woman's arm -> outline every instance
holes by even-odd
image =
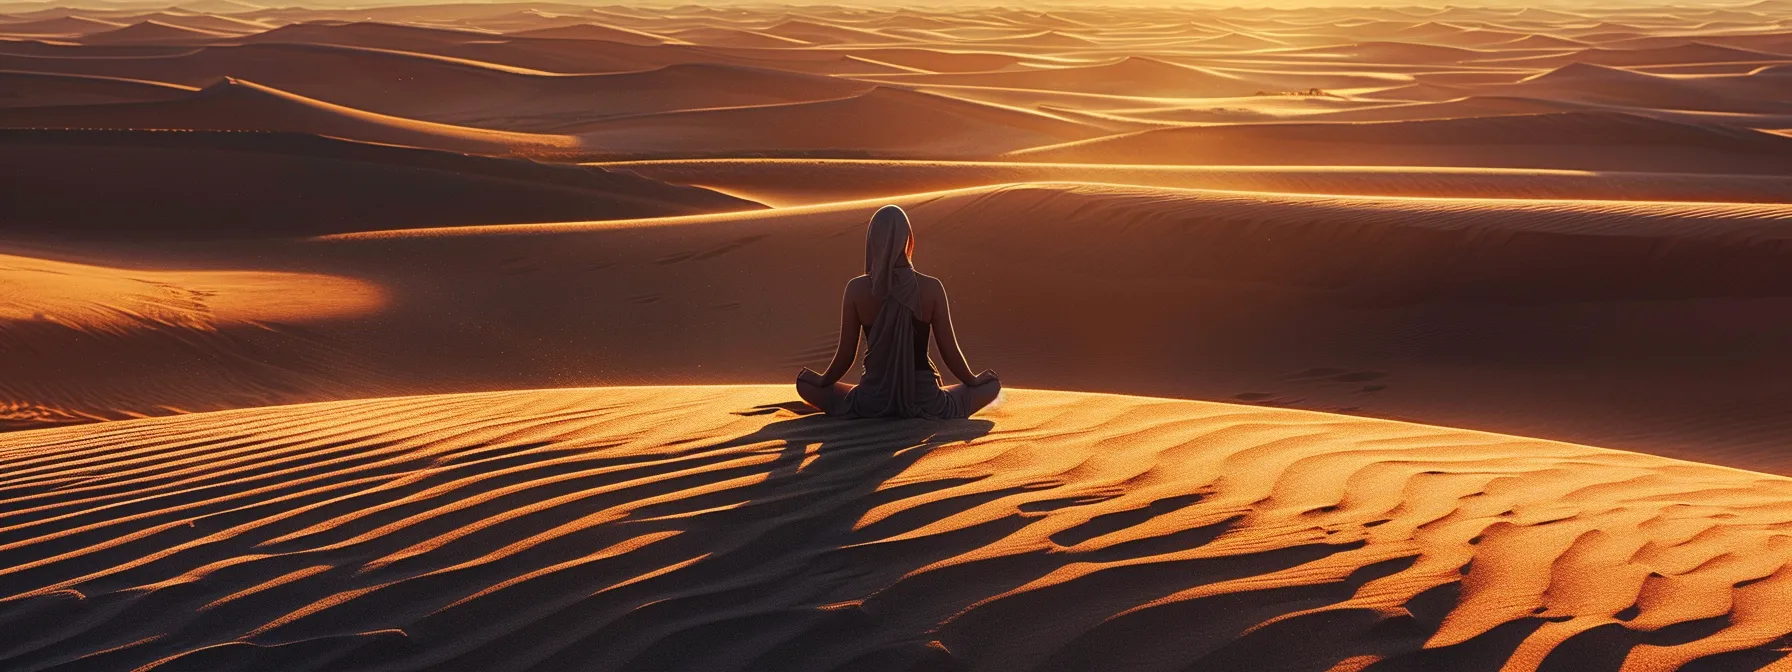
[[[956,339],[950,308],[950,303],[942,283],[932,283],[936,301],[932,323],[935,334],[936,344],[946,367],[957,379],[969,386],[975,387],[997,379],[995,373],[989,369],[977,374],[971,374],[971,369]]]
[[[818,384],[824,386],[832,385],[843,377],[854,363],[858,349],[861,324],[854,306],[854,293],[861,281],[855,280],[848,283],[842,299],[839,342],[831,363],[824,372],[820,374]]]

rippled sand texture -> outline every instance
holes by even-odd
[[[570,389],[404,398],[223,412],[11,434],[0,438],[0,615],[10,633],[0,655],[9,669],[896,669],[1470,669],[1506,659],[1505,669],[1669,669],[1692,660],[1737,670],[1779,659],[1788,620],[1792,480],[1579,445],[1307,412],[1132,397],[1023,391],[972,421],[855,423],[791,413],[781,387]]]
[[[1792,670],[1792,457],[1792,0],[1664,7],[956,8],[690,5],[650,9],[504,2],[330,9],[197,0],[175,7],[0,0],[0,670],[828,670],[1539,671]],[[958,333],[975,365],[1001,371],[1008,397],[971,421],[845,422],[799,413],[788,379],[833,353],[840,284],[861,272],[864,221],[885,202],[913,213],[919,267],[950,287]]]

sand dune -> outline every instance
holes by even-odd
[[[22,36],[77,36],[123,28],[127,24],[79,16],[68,16],[34,21],[24,21],[0,23],[0,34]]]
[[[692,63],[668,66],[648,71],[547,79],[535,85],[529,100],[493,107],[510,111],[522,106],[534,115],[553,119],[562,126],[601,118],[681,111],[798,103],[838,99],[868,93],[875,85],[839,78],[743,66]]]
[[[670,34],[683,41],[704,45],[761,48],[795,47],[808,46],[808,42],[794,38],[767,34],[762,32],[729,28],[706,27],[675,31]]]
[[[779,207],[808,205],[1005,184],[1064,181],[1185,188],[1309,194],[1514,199],[1641,200],[1786,203],[1792,193],[1792,177],[1501,169],[1456,169],[1396,167],[1339,169],[1330,167],[1055,164],[1043,163],[766,159],[715,159],[619,162],[595,164],[674,183],[703,186]]]
[[[266,10],[267,6],[254,3],[242,2],[238,0],[189,0],[173,6],[173,8],[185,11],[208,13],[235,13],[250,12]]]
[[[854,55],[880,62],[937,73],[968,73],[1011,69],[1027,61],[1022,56],[997,52],[977,52],[909,47],[854,49],[849,52]]]
[[[0,70],[0,107],[24,107],[78,105],[171,100],[191,94],[194,88],[119,78],[25,72]]]
[[[1231,32],[1197,40],[1192,43],[1194,46],[1212,48],[1253,49],[1266,49],[1288,46],[1283,42],[1259,36]]]
[[[113,30],[87,33],[80,38],[84,44],[113,44],[206,43],[230,36],[231,33],[220,32],[186,27],[155,21],[142,21]]]
[[[1128,57],[1116,62],[1095,66],[977,73],[890,75],[878,78],[882,81],[911,85],[947,85],[1014,88],[1140,96],[1205,98],[1247,96],[1271,87],[1239,76],[1142,57]]]
[[[19,68],[131,78],[205,86],[226,75],[352,108],[413,119],[502,130],[536,131],[572,123],[628,114],[835,99],[869,91],[873,84],[817,75],[715,63],[683,63],[648,70],[594,75],[563,75],[439,56],[327,45],[260,44],[243,46],[213,47],[172,55],[95,59],[52,56],[20,58]]]
[[[1755,51],[1741,48],[1693,42],[1677,46],[1639,49],[1617,49],[1589,48],[1567,54],[1546,56],[1519,61],[1528,65],[1564,65],[1572,63],[1613,66],[1635,66],[1673,64],[1738,62],[1747,63],[1768,63],[1792,60],[1792,56]]]
[[[1419,44],[1400,42],[1380,42],[1372,41],[1351,44],[1291,50],[1282,53],[1291,54],[1333,57],[1340,56],[1372,62],[1409,63],[1453,63],[1491,58],[1493,54],[1470,49],[1430,44]]]
[[[450,116],[468,109],[490,108],[479,99],[495,99],[498,104],[513,103],[518,96],[555,94],[555,86],[574,81],[554,77],[548,73],[430,55],[331,45],[289,44],[254,44],[250,45],[206,47],[169,54],[123,55],[101,59],[45,54],[16,60],[20,69],[131,78],[206,87],[224,77],[236,77],[334,103],[393,115]]]
[[[0,126],[15,128],[89,128],[211,130],[264,130],[309,133],[355,140],[494,155],[546,155],[578,152],[576,140],[563,136],[503,132],[445,125],[381,115],[314,100],[243,80],[227,79],[181,98],[167,101],[97,105],[18,108],[0,111]]]
[[[902,669],[1035,669],[1224,670],[1378,668],[1457,669],[1491,659],[1542,661],[1542,667],[1668,669],[1699,660],[1761,665],[1783,657],[1786,546],[1777,541],[1792,480],[1571,444],[1313,413],[1141,398],[1024,391],[979,420],[858,425],[787,413],[781,387],[595,389],[392,399],[244,411],[17,434],[0,438],[8,542],[0,582],[15,638],[4,659],[15,666],[303,668]]]
[[[885,156],[987,156],[1036,144],[1098,135],[1098,129],[1047,115],[889,87],[879,87],[865,94],[832,101],[679,112],[631,117],[566,128],[564,132],[575,133],[589,150],[618,156],[753,153],[808,153]]]
[[[1509,49],[1543,49],[1566,48],[1585,48],[1585,43],[1571,39],[1557,36],[1542,34],[1529,34],[1519,39],[1508,42],[1497,43],[1498,47]]]
[[[1613,67],[1578,63],[1559,68],[1527,79],[1504,90],[1510,94],[1542,99],[1582,101],[1651,109],[1691,109],[1731,112],[1784,113],[1792,110],[1792,99],[1778,98],[1769,92],[1787,83],[1770,75],[1757,78],[1748,75],[1672,77],[1635,72]]]
[[[9,349],[32,352],[32,369],[56,372],[54,379],[12,374],[0,383],[0,429],[137,416],[131,406],[152,414],[269,404],[302,388],[330,395],[378,387],[353,367],[340,345],[285,325],[342,318],[374,311],[385,299],[379,287],[347,278],[315,274],[211,271],[176,272],[121,269],[0,255],[0,339]],[[210,389],[216,396],[197,407],[175,406],[192,398],[167,394],[168,389]],[[121,366],[145,377],[132,380],[115,375]]]
[[[601,40],[627,44],[650,45],[676,43],[675,39],[657,35],[642,31],[592,23],[582,23],[573,25],[517,31],[509,34],[515,37],[557,39]]]
[[[244,39],[249,42],[278,42],[351,46],[362,46],[392,49],[422,49],[493,39],[498,36],[492,33],[411,26],[374,22],[308,22],[282,26]]]
[[[1063,48],[1083,48],[1097,45],[1098,43],[1087,38],[1057,30],[1045,30],[1031,33],[1006,35],[985,40],[976,40],[980,42],[1021,47],[1054,49]]]
[[[1511,96],[1472,96],[1452,100],[1357,107],[1321,112],[1301,117],[1301,121],[1320,122],[1403,121],[1505,116],[1578,111],[1587,111],[1592,105],[1588,103],[1577,103],[1544,97],[1527,97],[1523,89],[1516,89]]]
[[[896,199],[916,213],[926,266],[953,285],[980,362],[1039,385],[1148,390],[1159,394],[1290,402],[1556,436],[1785,471],[1786,465],[1759,441],[1786,425],[1774,377],[1787,366],[1768,343],[1791,328],[1784,320],[1747,318],[1742,305],[1774,306],[1791,282],[1776,251],[1788,214],[1785,206],[1535,201],[1454,201],[1258,195],[1107,187],[1003,187]],[[390,286],[425,288],[457,298],[460,312],[478,311],[477,291],[521,324],[545,324],[556,359],[481,362],[487,386],[536,369],[554,384],[765,380],[808,363],[831,343],[828,318],[803,307],[831,300],[833,280],[853,274],[853,231],[871,204],[625,226],[463,230],[463,237],[356,237],[331,243],[343,255],[374,260],[476,255],[459,266],[458,279],[395,269],[356,271]],[[509,297],[546,282],[584,286],[576,303],[627,310],[637,320],[627,334],[604,329],[601,316],[562,315],[557,301],[525,310]],[[1658,339],[1622,352],[1598,347],[1600,333],[1631,333],[1652,329]],[[439,329],[422,304],[394,310],[405,331]],[[1374,383],[1342,384],[1286,378],[1317,366],[1349,379],[1364,371]],[[738,335],[728,344],[681,330],[698,308],[704,324]],[[1730,381],[1722,401],[1699,396],[1712,376]],[[560,357],[605,362],[598,370],[567,371]],[[468,344],[468,353],[505,351],[499,339]],[[1090,326],[1123,322],[1136,328],[1097,336]],[[1096,356],[1078,346],[1096,337],[1113,349]],[[1485,382],[1474,394],[1453,383],[1465,375]],[[1743,331],[1715,333],[1713,323],[1749,322]],[[652,346],[628,338],[641,330],[661,335]],[[1639,380],[1634,388],[1606,386],[1613,375]],[[666,361],[700,363],[701,377]],[[713,284],[718,272],[752,282]],[[1084,315],[1075,325],[1052,320],[1058,314]],[[1117,290],[1152,282],[1151,294]],[[1597,348],[1598,358],[1578,359],[1582,347]],[[614,263],[613,270],[588,271],[584,265]],[[1576,379],[1591,365],[1605,374]],[[1652,249],[1676,250],[1651,262]],[[1727,364],[1746,360],[1753,374]]]
[[[244,34],[261,32],[275,28],[271,25],[253,20],[228,16],[162,11],[128,17],[132,23],[147,21],[197,30],[230,34]]]
[[[858,44],[876,44],[880,42],[897,42],[904,41],[875,31],[836,25],[832,25],[799,19],[790,19],[764,29],[762,33],[819,45]]]
[[[740,65],[781,69],[793,72],[815,74],[860,74],[906,72],[906,68],[875,64],[834,49],[808,49],[806,44],[761,46],[720,46],[696,40],[697,44],[639,45],[602,41],[532,38],[476,41],[452,44],[419,45],[408,50],[501,65],[568,74],[608,73],[645,70],[674,64],[701,63]],[[665,31],[668,36],[679,37],[678,31]]]
[[[1219,126],[1155,130],[1017,151],[1008,155],[1017,160],[1094,163],[1184,163],[1290,165],[1392,165],[1542,168],[1668,172],[1726,172],[1784,174],[1792,170],[1792,147],[1779,136],[1731,127],[1680,123],[1612,112],[1566,112],[1560,113],[1336,125],[1293,123]]]
[[[756,204],[699,189],[672,186],[628,173],[374,145],[294,134],[127,131],[0,131],[0,154],[10,166],[32,166],[32,170],[7,170],[8,183],[15,189],[8,202],[8,234],[71,238],[151,240],[168,237],[294,236],[385,228],[401,223],[423,226],[634,218],[750,209]],[[61,194],[64,185],[85,181],[87,198],[72,202]]]
[[[899,197],[916,218],[922,264],[953,287],[962,334],[979,362],[1027,384],[1296,405],[1554,437],[1792,474],[1775,437],[1790,428],[1781,382],[1792,370],[1781,345],[1792,332],[1784,297],[1792,288],[1783,244],[1789,205],[1313,196],[1043,183]],[[687,218],[355,235],[319,241],[240,241],[169,248],[163,268],[219,267],[232,259],[257,258],[260,269],[356,277],[396,297],[379,315],[311,329],[368,355],[386,394],[595,384],[732,383],[784,378],[801,365],[817,366],[833,343],[831,316],[811,308],[837,300],[837,282],[856,273],[861,220],[877,202]],[[170,406],[214,408],[211,389],[159,387]],[[90,407],[156,414],[125,399],[89,392]],[[333,399],[296,388],[285,401]],[[53,372],[31,369],[33,378],[55,385]],[[1131,324],[1117,333],[1094,325]],[[1621,336],[1651,333],[1646,343]]]

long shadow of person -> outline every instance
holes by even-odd
[[[846,420],[814,414],[771,422],[748,434],[629,465],[624,488],[580,508],[587,516],[625,505],[627,516],[554,541],[555,570],[475,601],[431,614],[406,631],[410,642],[371,646],[336,662],[345,668],[369,665],[465,669],[660,670],[788,669],[809,654],[790,647],[839,635],[889,637],[896,632],[873,627],[852,605],[916,568],[988,543],[999,530],[945,545],[931,541],[902,548],[863,544],[936,519],[938,509],[891,517],[868,527],[862,521],[878,507],[973,479],[907,475],[912,482],[893,481],[933,450],[986,437],[995,425],[987,420]],[[896,642],[900,659],[932,655],[922,642]],[[794,407],[766,406],[743,410],[738,415],[785,414]],[[965,508],[1005,493],[953,500]]]

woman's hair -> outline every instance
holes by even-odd
[[[866,247],[866,275],[871,277],[874,295],[883,298],[894,298],[901,304],[915,307],[918,290],[911,258],[914,242],[909,218],[898,205],[885,205],[872,216],[867,232]]]

